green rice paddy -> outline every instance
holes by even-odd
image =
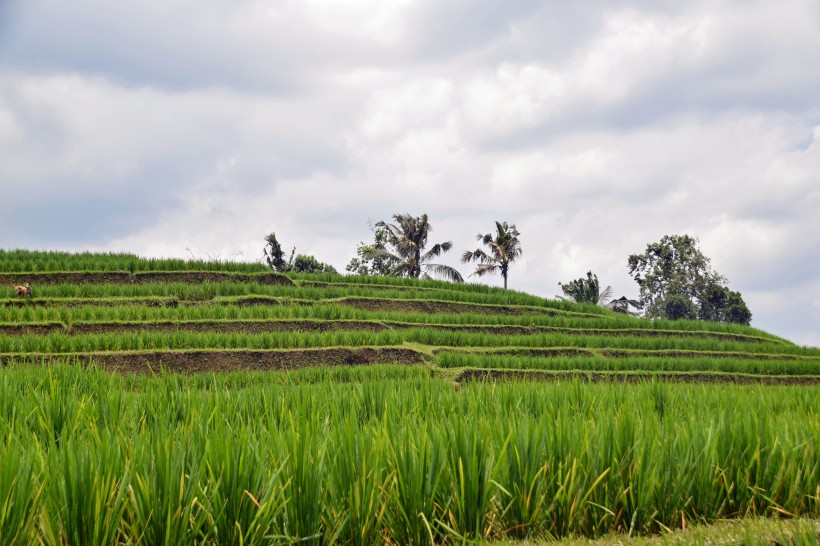
[[[0,272],[25,280],[26,275],[75,272],[74,282],[33,283],[34,298],[15,298],[11,285],[0,288],[0,450],[0,544],[456,544],[506,540],[539,541],[570,537],[658,535],[692,524],[747,517],[817,518],[820,506],[820,349],[804,347],[750,327],[690,321],[650,321],[483,286],[403,279],[316,275],[291,277],[292,284],[254,282],[268,271],[260,265],[216,261],[148,260],[125,254],[0,251]],[[214,282],[193,275],[190,282],[98,282],[102,273],[212,272],[238,275]],[[128,359],[130,374],[112,371],[118,359]],[[158,356],[181,374],[154,365]],[[393,355],[375,363],[372,355]]]

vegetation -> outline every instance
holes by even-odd
[[[284,260],[284,252],[273,231],[264,238],[266,244],[263,250],[268,266],[278,272],[283,273],[291,272],[296,273],[330,273],[335,274],[336,270],[330,265],[319,261],[313,256],[300,254],[296,255],[296,248],[294,247],[288,260]]]
[[[397,224],[392,224],[381,221],[376,224],[376,228],[385,230],[386,236],[386,242],[392,250],[385,248],[377,248],[365,256],[371,259],[380,258],[393,265],[389,274],[393,276],[414,278],[429,279],[431,275],[439,276],[454,282],[464,282],[461,274],[453,268],[447,265],[432,263],[431,260],[435,259],[452,248],[452,241],[433,244],[431,248],[425,252],[427,246],[429,233],[432,228],[425,213],[418,217],[414,217],[409,214],[397,214],[392,217]]]
[[[465,251],[462,257],[462,262],[467,263],[473,261],[478,262],[474,275],[479,277],[499,271],[504,281],[504,289],[507,288],[509,265],[522,255],[521,243],[518,238],[520,234],[514,225],[510,225],[496,221],[496,233],[495,237],[490,233],[477,235],[476,239],[489,249],[489,254],[480,248],[473,251]]]
[[[816,439],[819,434],[817,388],[644,385],[519,384],[469,384],[459,391],[412,370],[378,369],[374,381],[365,370],[340,383],[331,376],[238,374],[194,376],[115,376],[64,364],[44,371],[14,366],[0,375],[4,419],[0,420],[0,497],[11,510],[0,512],[0,530],[15,524],[21,543],[130,543],[150,535],[151,544],[220,544],[281,542],[356,544],[460,542],[462,538],[546,538],[581,534],[594,537],[618,530],[633,535],[678,528],[684,523],[740,516],[788,514],[818,516],[816,487],[820,479]]]
[[[398,264],[396,259],[389,253],[387,248],[389,232],[385,226],[376,226],[371,224],[370,228],[374,236],[374,241],[369,244],[362,242],[358,245],[356,250],[357,256],[351,259],[346,267],[346,271],[355,275],[372,276],[389,276],[393,270]]]
[[[262,264],[244,271],[229,263],[196,263],[193,276],[162,276],[173,263],[131,261],[121,256],[13,252],[14,260],[27,268],[7,270],[9,282],[0,292],[0,544],[454,544],[511,541],[524,546],[558,538],[652,536],[717,521],[820,517],[817,489],[820,482],[820,349],[802,347],[742,323],[702,321],[702,305],[684,319],[640,319],[589,303],[547,300],[512,290],[405,277],[289,273],[285,283]],[[34,299],[15,299],[10,282],[22,282],[38,272]],[[712,312],[726,312],[732,294],[715,292]],[[292,370],[275,372],[235,371],[260,368]],[[229,271],[230,277],[198,275]],[[158,271],[156,279],[136,273]]]
[[[697,240],[687,235],[666,235],[659,242],[649,244],[643,254],[630,255],[628,259],[629,271],[640,287],[640,298],[646,310],[646,316],[651,318],[660,317],[672,319],[687,318],[749,324],[751,320],[751,314],[739,293],[730,291],[725,287],[726,279],[710,268],[710,260],[697,248]]]
[[[118,272],[181,271],[209,271],[251,273],[264,273],[267,269],[263,264],[257,263],[215,259],[211,260],[190,260],[171,258],[144,258],[130,253],[96,253],[88,252],[74,253],[55,251],[34,251],[21,249],[9,250],[0,249],[0,272],[82,272],[87,271]]]
[[[608,305],[610,301],[612,293],[612,288],[608,285],[602,292],[597,276],[590,271],[588,271],[586,279],[580,278],[565,284],[558,282],[564,295],[557,298],[578,303],[588,303],[602,307]]]

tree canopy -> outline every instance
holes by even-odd
[[[564,295],[557,298],[567,301],[572,301],[578,303],[589,303],[600,306],[607,306],[611,297],[612,289],[609,285],[602,292],[597,276],[589,270],[586,277],[577,279],[565,284],[558,282]]]
[[[356,248],[356,257],[352,258],[346,267],[346,271],[354,274],[363,275],[378,275],[389,276],[391,272],[398,264],[396,259],[387,251],[388,237],[389,233],[386,227],[379,227],[370,223],[370,228],[374,236],[373,242],[369,244],[362,242]]]
[[[506,222],[496,221],[496,233],[494,237],[492,233],[484,234],[479,233],[475,238],[488,248],[489,253],[480,248],[473,251],[465,251],[462,256],[462,262],[467,263],[473,261],[478,262],[474,274],[480,277],[490,273],[500,272],[504,282],[504,288],[507,289],[509,265],[523,254],[519,238],[520,234],[514,224],[510,225]]]
[[[652,318],[697,318],[704,320],[749,324],[751,315],[740,294],[726,289],[726,278],[711,269],[710,260],[698,249],[698,240],[688,235],[666,235],[658,242],[649,244],[643,253],[630,255],[628,259],[628,270],[640,287],[640,299],[646,310],[646,316]]]
[[[395,214],[393,218],[396,224],[381,221],[375,224],[376,229],[383,229],[385,234],[385,243],[383,248],[377,248],[363,256],[367,259],[383,258],[389,265],[389,275],[393,276],[429,279],[433,276],[438,276],[454,282],[464,282],[461,274],[451,266],[431,262],[452,248],[452,242],[448,241],[434,244],[426,251],[428,237],[432,229],[426,214],[416,217],[409,214]]]

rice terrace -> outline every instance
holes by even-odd
[[[630,537],[673,537],[685,529],[747,523],[769,529],[794,522],[784,533],[796,543],[817,543],[820,508],[820,349],[805,347],[745,325],[689,320],[647,320],[594,305],[560,301],[484,285],[380,276],[278,273],[261,263],[146,259],[127,254],[78,254],[0,250],[0,545],[227,544],[540,544],[563,538],[629,544]]]

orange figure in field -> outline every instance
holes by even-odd
[[[20,297],[21,296],[25,297],[26,296],[32,296],[32,291],[30,283],[27,283],[23,286],[14,286],[16,296]]]

